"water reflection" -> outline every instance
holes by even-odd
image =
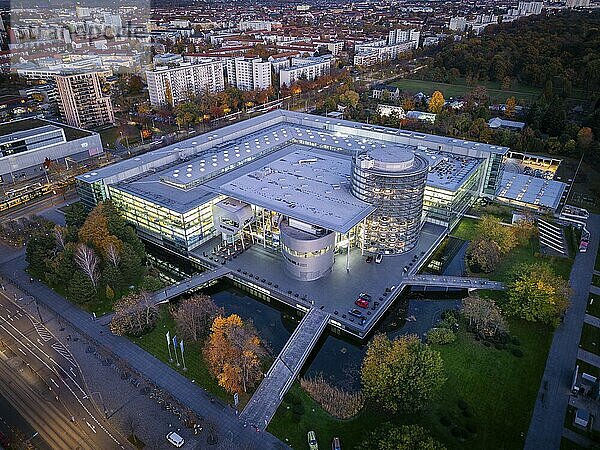
[[[224,308],[226,314],[237,314],[245,320],[252,320],[254,325],[275,355],[282,349],[300,319],[298,312],[277,302],[269,303],[255,298],[226,282],[219,282],[204,292],[212,296],[216,304]],[[407,293],[395,301],[376,327],[375,332],[384,332],[391,338],[410,333],[416,333],[422,337],[437,321],[444,310],[457,307],[466,291],[454,290],[449,292],[419,292]],[[329,331],[322,336],[301,372],[301,376],[313,376],[320,373],[333,384],[349,390],[356,390],[360,388],[360,368],[366,349],[367,340],[359,341],[345,335],[341,336],[333,331]],[[462,275],[464,268],[464,255],[467,243],[461,243],[446,247],[454,249],[443,269],[444,275]]]

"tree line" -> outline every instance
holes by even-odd
[[[26,256],[29,272],[75,302],[90,304],[106,300],[111,302],[130,291],[131,287],[141,287],[151,290],[160,288],[162,284],[157,278],[148,273],[148,269],[145,265],[145,251],[142,243],[132,227],[126,224],[111,202],[103,202],[89,213],[79,202],[67,207],[65,212],[66,226],[55,225],[53,228],[43,229],[32,236],[27,245]]]
[[[515,81],[527,85],[543,87],[547,81],[558,81],[568,89],[575,87],[596,91],[600,88],[600,36],[597,31],[600,24],[600,13],[596,12],[555,11],[554,12],[522,18],[511,22],[488,26],[481,34],[469,36],[458,41],[450,38],[443,42],[436,48],[425,48],[423,54],[431,57],[427,68],[418,72],[425,79],[452,81],[458,76],[467,78],[474,83],[488,81],[494,81],[508,87]]]

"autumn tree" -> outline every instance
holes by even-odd
[[[203,352],[211,373],[217,378],[219,385],[231,393],[242,391],[246,393],[248,388],[253,387],[262,377],[261,360],[267,355],[267,351],[263,343],[258,336],[256,330],[249,323],[244,323],[238,315],[233,314],[226,317],[220,316],[216,317],[211,328],[211,333],[205,345]]]
[[[224,314],[223,308],[219,308],[209,296],[201,294],[196,294],[188,298],[182,299],[173,311],[172,315],[175,321],[178,332],[184,338],[195,342],[207,335],[216,317]]]
[[[468,322],[470,328],[482,337],[486,339],[501,337],[508,334],[508,328],[500,310],[493,300],[476,296],[469,296],[462,300],[461,312]]]
[[[483,239],[478,239],[470,242],[465,255],[465,260],[470,270],[476,273],[478,272],[489,273],[494,271],[500,259],[500,253],[498,245],[494,241]]]
[[[582,151],[588,151],[594,139],[594,135],[590,127],[582,127],[577,134],[577,144]]]
[[[500,219],[494,216],[486,214],[482,216],[477,225],[477,231],[479,236],[484,239],[494,242],[498,247],[501,254],[505,254],[517,246],[518,240],[514,232],[510,226],[503,224]]]
[[[555,273],[550,265],[544,261],[539,263],[523,264],[516,268],[508,285],[508,295],[509,299],[506,306],[506,312],[529,321],[540,322],[551,325],[557,326],[562,315],[569,305],[570,288],[567,281]]]
[[[516,100],[514,96],[510,96],[506,101],[505,106],[505,110],[504,112],[506,117],[511,118],[514,116],[516,108]]]
[[[117,335],[126,335],[139,336],[144,334],[151,330],[155,326],[158,315],[158,309],[150,294],[143,291],[138,291],[122,298],[116,302],[113,308],[115,312],[111,320],[110,327],[110,331]]]
[[[407,335],[391,340],[382,334],[378,334],[370,341],[362,366],[362,381],[364,393],[392,413],[401,412],[414,412],[424,407],[429,400],[437,393],[445,381],[443,363],[440,353],[432,349],[421,341],[417,335]]]
[[[445,450],[445,446],[433,439],[427,430],[417,425],[401,425],[403,426],[394,425],[388,422],[381,425],[369,433],[363,441],[358,447],[358,450]]]
[[[443,107],[445,103],[445,100],[443,94],[439,91],[435,90],[437,91],[434,91],[429,101],[428,106],[429,111],[433,113],[438,114],[441,112]]]
[[[110,233],[109,228],[108,218],[105,212],[105,205],[101,203],[88,215],[84,223],[79,230],[79,240],[83,243],[91,245],[105,256],[109,246],[113,246],[118,249],[122,248],[122,243],[117,237]]]

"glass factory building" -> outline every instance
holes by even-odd
[[[348,253],[354,248],[363,253],[399,254],[414,248],[424,221],[430,221],[451,229],[477,197],[496,189],[503,169],[495,164],[507,152],[507,148],[280,110],[276,110],[79,176],[77,185],[82,202],[90,207],[109,198],[144,239],[186,256],[213,239],[216,244],[252,242],[281,255],[280,259],[290,277],[305,281],[315,280],[329,273],[336,253]]]

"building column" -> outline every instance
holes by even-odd
[[[346,264],[346,270],[349,271],[349,260],[350,244],[349,235],[348,233],[347,243],[347,247]]]

